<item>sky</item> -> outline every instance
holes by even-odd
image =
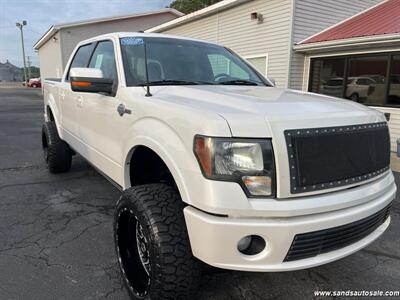
[[[173,0],[0,0],[0,62],[4,63],[8,59],[12,64],[23,67],[21,41],[20,32],[14,23],[26,20],[28,24],[24,28],[25,52],[26,56],[30,56],[32,61],[32,65],[39,66],[38,57],[33,48],[33,46],[40,37],[54,24],[66,23],[81,20],[111,16],[123,15],[160,9],[169,5]]]

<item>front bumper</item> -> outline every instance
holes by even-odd
[[[372,233],[357,242],[343,248],[309,258],[294,261],[284,262],[285,257],[290,247],[295,235],[339,226],[363,219],[379,211],[388,205],[395,197],[396,188],[394,183],[377,197],[365,203],[347,208],[325,212],[299,216],[263,218],[259,217],[237,218],[211,215],[189,206],[184,209],[184,213],[192,249],[194,256],[211,265],[226,269],[250,271],[287,271],[307,268],[327,263],[349,255],[365,247],[379,237],[387,228],[390,222],[390,217]],[[250,256],[242,254],[237,249],[239,240],[248,235],[258,235],[264,238],[266,242],[266,247],[261,253]],[[336,196],[346,198],[346,191],[341,191]]]

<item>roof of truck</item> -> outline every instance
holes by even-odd
[[[167,38],[192,41],[205,43],[210,44],[218,45],[218,44],[203,40],[179,36],[172,35],[168,34],[157,33],[139,32],[113,32],[115,33],[102,34],[80,42],[79,44],[82,44],[94,41],[96,41],[103,38],[112,37],[118,38],[127,37],[152,37]]]

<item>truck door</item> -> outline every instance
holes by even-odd
[[[98,93],[83,93],[82,100],[78,105],[77,114],[79,121],[79,133],[80,139],[84,142],[87,147],[79,152],[91,161],[97,167],[102,171],[107,171],[108,176],[117,181],[119,181],[122,154],[121,153],[122,135],[124,132],[124,124],[125,120],[118,115],[118,105],[122,103],[115,96]],[[101,70],[104,78],[109,78],[113,79],[115,84],[118,84],[118,78],[116,64],[114,44],[111,40],[98,41],[88,66],[90,68],[96,68]]]
[[[77,150],[79,150],[79,128],[78,123],[77,108],[84,97],[85,93],[77,92],[72,91],[69,81],[69,69],[76,67],[87,67],[89,62],[90,56],[93,50],[94,44],[90,42],[90,44],[83,45],[76,51],[67,73],[64,79],[59,92],[60,105],[61,109],[61,124],[63,132],[63,136],[69,144]]]

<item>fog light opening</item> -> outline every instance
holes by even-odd
[[[239,252],[246,255],[255,255],[261,253],[265,248],[266,244],[265,240],[261,237],[257,235],[249,235],[244,237],[238,242],[238,245],[237,247]]]

